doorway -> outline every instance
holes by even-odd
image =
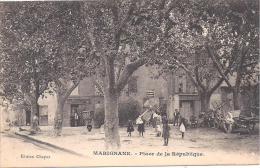
[[[85,126],[83,125],[85,125],[83,111],[85,111],[85,109],[86,109],[84,104],[71,104],[71,113],[70,117],[71,121],[71,125],[70,123],[71,127]]]
[[[185,119],[189,119],[190,117],[194,112],[194,102],[192,101],[181,101],[180,104],[180,112],[181,116],[185,118]]]
[[[71,108],[70,122],[71,120],[70,124],[71,122],[71,127],[77,127],[79,124],[79,105],[77,104],[73,104],[72,103]]]

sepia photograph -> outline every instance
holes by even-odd
[[[260,73],[259,48],[259,0],[83,0],[80,1],[0,1],[0,167],[61,167],[156,166],[168,166],[245,165],[260,165],[259,112],[259,95]]]

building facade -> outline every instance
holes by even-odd
[[[166,75],[158,75],[158,70],[153,67],[142,66],[134,73],[121,93],[119,100],[119,103],[123,103],[129,100],[136,100],[142,108],[141,113],[144,111],[144,106],[146,101],[153,98],[158,106],[160,112],[167,113],[170,120],[173,120],[173,114],[176,108],[178,109],[183,117],[187,118],[188,120],[193,113],[197,117],[201,111],[201,102],[196,88],[186,73],[182,69],[169,73]],[[97,109],[103,108],[104,97],[98,90],[95,85],[95,77],[87,78],[81,81],[78,87],[73,91],[64,105],[63,118],[63,126],[81,126],[86,125],[84,121],[88,115],[94,115]],[[39,105],[40,116],[39,117],[40,125],[53,125],[54,121],[55,113],[57,106],[57,100],[55,95],[50,95],[46,98],[42,98],[38,101]],[[210,107],[213,108],[215,104],[224,104],[223,109],[227,111],[233,110],[232,99],[232,93],[225,83],[224,81],[221,86],[212,94],[210,101]],[[258,83],[249,88],[244,88],[244,91],[240,95],[240,103],[242,107],[241,109],[249,109],[249,106],[254,106],[259,108],[259,94],[259,79]],[[20,125],[30,125],[30,110],[21,110],[21,108],[14,107],[10,110],[11,105],[8,111],[12,111],[12,113],[2,112],[2,114],[8,114],[7,118],[14,120]],[[6,111],[6,108],[2,108],[2,111]]]
[[[180,69],[175,72],[168,75],[168,90],[170,95],[169,98],[169,119],[173,120],[173,114],[175,110],[176,109],[180,111],[181,116],[182,116],[188,119],[192,114],[198,115],[200,111],[200,99],[196,88],[190,79],[182,69]]]
[[[167,87],[167,80],[162,76],[155,78],[157,72],[151,67],[142,66],[134,73],[121,93],[119,100],[119,103],[123,103],[128,101],[129,99],[133,99],[137,101],[142,108],[147,99],[151,98],[156,99],[160,108],[166,112],[168,103],[167,101],[169,97]],[[94,81],[96,77],[90,77],[92,78],[87,78],[81,81],[79,85],[72,95],[67,99],[64,109],[64,117],[63,115],[64,120],[63,125],[66,126],[81,126],[85,125],[84,121],[87,114],[91,113],[91,114],[95,113],[96,109],[103,106],[104,99],[102,95],[97,89]]]

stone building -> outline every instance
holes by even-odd
[[[152,97],[158,101],[158,105],[166,112],[168,102],[167,101],[169,97],[167,87],[167,80],[162,76],[155,78],[157,72],[154,68],[150,67],[142,66],[135,72],[129,80],[128,83],[123,90],[121,94],[119,99],[119,103],[122,103],[130,99],[136,100],[140,104],[141,108],[146,100]],[[103,106],[103,96],[100,94],[95,86],[95,83],[93,77],[91,78],[87,78],[81,81],[78,87],[74,91],[72,95],[67,99],[64,109],[64,123],[63,121],[64,126],[84,126],[84,117],[89,113],[93,114],[98,106]]]
[[[182,116],[189,119],[192,114],[198,116],[201,110],[201,102],[196,88],[186,73],[181,69],[174,72],[158,76],[158,70],[154,67],[150,67],[142,66],[132,75],[122,92],[119,99],[119,103],[127,102],[129,99],[133,99],[137,101],[142,108],[146,101],[151,98],[155,99],[162,112],[167,113],[170,120],[173,120],[173,114],[175,109],[179,109]],[[93,77],[91,78],[87,78],[81,81],[79,85],[71,94],[65,104],[63,116],[64,118],[63,126],[80,126],[84,125],[84,119],[87,115],[91,115],[95,114],[96,109],[103,107],[104,98],[100,93],[95,86],[95,83]],[[38,101],[40,110],[40,125],[53,125],[56,107],[56,96],[50,95],[46,98],[42,98]],[[232,93],[225,83],[224,81],[221,86],[212,94],[210,102],[211,108],[215,108],[211,105],[225,103],[224,110],[228,111],[233,109],[232,100]],[[259,108],[259,79],[258,83],[253,85],[249,88],[244,87],[244,92],[241,92],[240,100],[242,109],[248,109],[250,103],[250,106],[255,106]],[[19,121],[20,125],[30,125],[30,111],[20,110],[15,109],[13,113],[18,113],[10,115],[13,120]],[[142,113],[145,110],[141,110]],[[77,123],[75,120],[77,117]]]
[[[198,95],[196,87],[195,87],[190,79],[182,69],[179,69],[179,70],[175,72],[168,75],[168,90],[170,95],[169,98],[169,119],[173,120],[173,113],[175,109],[178,109],[183,117],[188,118],[193,114],[199,115],[198,114],[200,111],[200,102],[199,95]]]

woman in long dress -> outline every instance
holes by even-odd
[[[164,124],[163,122],[163,134],[164,142],[164,146],[168,146],[168,142],[170,134],[169,132],[170,128],[168,124],[168,120],[165,120]]]
[[[186,130],[185,125],[185,119],[183,118],[181,118],[180,127],[180,131],[182,134],[182,139],[184,139],[184,134]]]

